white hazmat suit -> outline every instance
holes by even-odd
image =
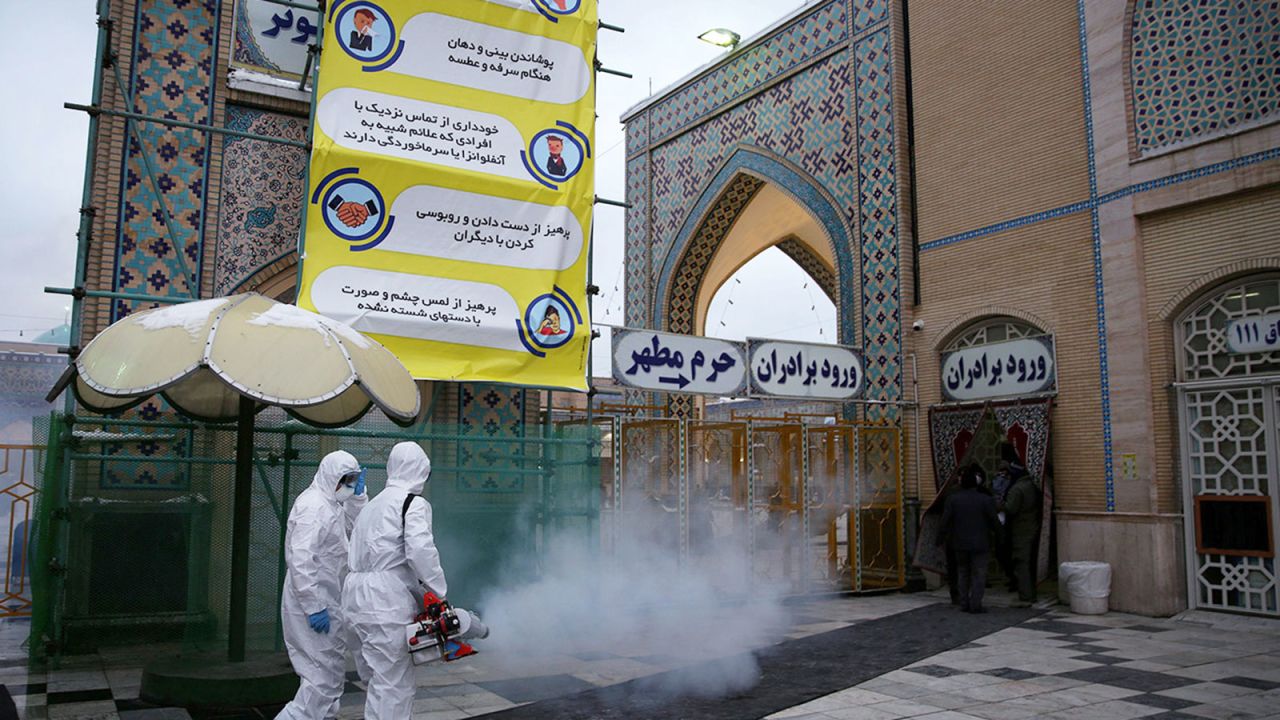
[[[355,456],[338,450],[323,457],[311,486],[300,494],[289,515],[285,539],[286,575],[281,604],[283,636],[291,662],[300,679],[300,687],[295,697],[276,717],[291,720],[320,720],[337,716],[340,698],[345,686],[346,651],[356,648],[354,635],[342,612],[341,589],[347,566],[348,537],[358,515],[367,502],[367,494],[351,496],[337,491],[337,486],[344,476],[361,472]],[[327,610],[328,632],[317,632],[308,617]],[[356,658],[361,677],[368,675],[362,659]]]
[[[370,669],[365,709],[365,720],[406,720],[411,717],[415,688],[413,666],[408,653],[406,629],[419,611],[421,595],[428,588],[444,599],[448,589],[432,533],[432,509],[423,497],[414,498],[406,511],[405,502],[409,494],[420,495],[430,474],[431,464],[425,452],[416,443],[397,443],[387,459],[387,487],[366,505],[352,531],[349,553],[350,572],[345,583],[343,595],[344,612],[360,640],[363,657]]]

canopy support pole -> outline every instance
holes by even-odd
[[[244,662],[246,654],[246,624],[248,565],[250,522],[255,403],[251,398],[241,396],[239,402],[239,417],[237,427],[236,464],[232,529],[231,582],[228,626],[229,630],[229,642],[228,659],[232,662]]]

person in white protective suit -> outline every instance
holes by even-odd
[[[322,720],[336,717],[346,678],[346,654],[359,646],[342,610],[341,587],[347,568],[348,537],[360,511],[366,504],[364,473],[353,455],[339,450],[323,457],[311,485],[300,494],[289,515],[285,539],[286,575],[281,603],[283,636],[292,665],[301,682],[297,693],[276,717],[288,720]],[[357,669],[363,679],[369,675],[362,659],[357,656]]]
[[[425,452],[416,443],[406,442],[395,445],[387,461],[387,487],[365,506],[353,529],[349,551],[350,571],[343,590],[344,611],[361,642],[361,652],[370,669],[365,708],[365,720],[406,720],[411,717],[415,688],[413,666],[408,652],[406,628],[420,611],[422,595],[428,589],[444,600],[448,589],[432,533],[432,506],[420,495],[430,475],[431,463]],[[454,607],[463,628],[460,637],[484,637],[489,633],[476,614]]]

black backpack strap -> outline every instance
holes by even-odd
[[[402,507],[402,527],[403,527],[407,512],[413,500],[420,496],[416,494],[408,493],[404,501]]]

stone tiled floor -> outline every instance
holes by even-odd
[[[768,717],[792,720],[927,718],[931,720],[1053,718],[1059,720],[1152,718],[1163,720],[1182,718],[1280,718],[1280,621],[1191,612],[1167,621],[1127,615],[1077,616],[1059,608],[1035,619],[863,683]]]
[[[851,687],[769,716],[794,720],[838,720],[903,718],[1013,720],[1025,718],[1280,718],[1280,621],[1192,612],[1167,621],[1126,615],[1076,616],[1057,606],[1039,617]],[[647,676],[698,660],[655,653],[652,645],[540,657],[533,678],[528,667],[512,666],[499,655],[482,653],[466,662],[419,667],[413,720],[458,720]],[[114,718],[120,720],[191,720],[186,710],[148,707],[137,699],[142,667],[120,655],[69,658],[59,670],[46,673],[27,671],[14,648],[23,635],[20,623],[0,627],[0,682],[14,699],[22,718]],[[818,599],[793,604],[788,638],[806,637],[940,602],[937,594]],[[364,695],[353,675],[342,701],[341,718],[361,718]],[[270,718],[271,709],[260,712],[195,718]]]

